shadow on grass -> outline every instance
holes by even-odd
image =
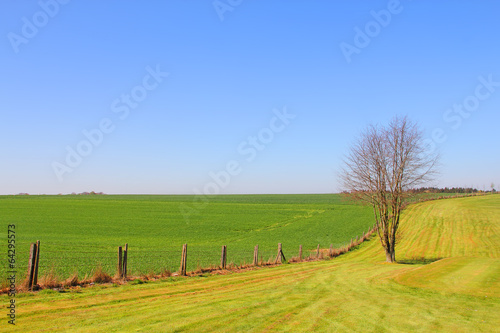
[[[398,264],[413,265],[424,265],[432,263],[439,260],[444,259],[442,258],[426,258],[423,257],[419,258],[414,258],[398,260],[397,261]]]

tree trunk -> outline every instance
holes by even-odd
[[[392,253],[390,251],[386,249],[386,262],[391,263],[392,263]]]
[[[386,244],[385,248],[386,258],[386,262],[391,263],[395,263],[395,248],[393,244]]]
[[[385,249],[386,255],[386,262],[391,263],[396,263],[395,256],[395,251],[394,247],[389,247]]]

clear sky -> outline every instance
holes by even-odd
[[[442,154],[441,175],[435,186],[470,186],[489,189],[492,182],[500,189],[500,1],[247,1],[228,0],[214,1],[18,1],[0,1],[0,194],[39,193],[52,194],[78,192],[185,194],[204,193],[329,193],[339,191],[337,173],[343,157],[361,130],[371,123],[386,124],[394,115],[407,115],[424,129],[427,140]]]

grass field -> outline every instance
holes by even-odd
[[[129,243],[129,272],[133,274],[159,272],[163,269],[178,271],[182,244],[188,243],[188,270],[215,265],[220,261],[221,245],[228,245],[228,262],[239,264],[252,261],[254,246],[258,244],[261,257],[265,260],[276,255],[277,243],[282,243],[286,255],[297,255],[299,246],[313,250],[319,244],[326,248],[331,244],[339,246],[365,231],[374,223],[370,208],[343,201],[340,195],[233,195],[208,197],[206,204],[195,196],[73,196],[0,196],[0,225],[16,224],[17,234],[17,261],[21,271],[26,271],[30,242],[41,240],[40,275],[52,269],[62,278],[67,278],[76,271],[81,279],[99,265],[112,275],[116,272],[117,247]]]
[[[222,276],[202,276],[195,278],[177,278],[161,281],[122,286],[96,286],[64,293],[48,290],[39,293],[18,295],[17,327],[7,327],[6,318],[0,329],[20,332],[39,331],[110,332],[117,331],[167,332],[190,331],[250,332],[281,331],[306,332],[313,331],[414,332],[498,332],[500,325],[500,242],[500,195],[433,201],[413,205],[406,210],[402,222],[403,237],[396,253],[399,264],[386,264],[384,254],[376,237],[365,243],[356,250],[333,260],[285,265],[274,268],[265,268]],[[8,298],[4,295],[1,300],[7,305]]]

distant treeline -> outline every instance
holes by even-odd
[[[106,194],[102,192],[98,192],[93,191],[89,192],[85,192],[79,193],[78,194],[74,192],[70,194],[73,195],[104,195]]]
[[[457,193],[461,194],[474,193],[480,193],[485,192],[474,188],[452,187],[453,188],[443,187],[445,188],[429,187],[423,187],[415,189],[411,189],[406,192],[410,193],[414,193],[418,194],[423,193]],[[348,190],[341,193],[345,194],[349,194]],[[497,192],[493,188],[492,192]],[[492,191],[485,191],[487,192],[491,192]]]
[[[451,187],[453,188],[443,187],[445,188],[429,187],[420,187],[422,188],[413,189],[409,190],[409,192],[414,193],[474,193],[483,192],[475,188]]]
[[[104,195],[106,194],[102,192],[98,192],[93,191],[89,192],[84,192],[78,193],[74,192],[70,194],[72,195]],[[19,193],[16,195],[21,196],[28,196],[31,194],[27,193]],[[61,193],[57,195],[63,195]]]

